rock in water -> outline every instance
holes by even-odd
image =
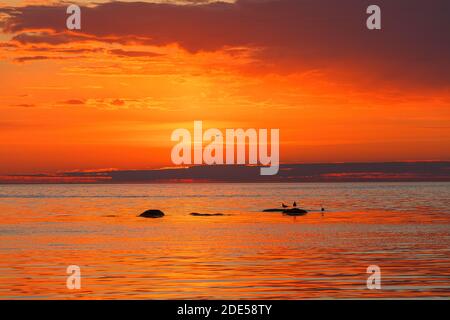
[[[151,209],[144,212],[139,215],[140,217],[151,218],[160,218],[164,216],[165,215],[162,211],[158,210]]]
[[[293,208],[291,209],[287,209],[283,211],[283,213],[292,216],[299,216],[307,214],[307,211],[302,209],[297,208]]]
[[[262,211],[264,212],[283,212],[287,209],[275,208],[273,209],[266,209]]]

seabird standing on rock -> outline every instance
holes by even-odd
[[[295,201],[293,203],[293,207],[296,207],[297,205]]]
[[[288,206],[283,203],[282,204],[283,209],[284,208],[288,208]]]

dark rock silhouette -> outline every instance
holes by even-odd
[[[144,212],[139,215],[140,217],[151,218],[160,218],[164,216],[165,215],[162,211],[153,209],[151,209]]]
[[[302,209],[296,208],[291,208],[293,209],[289,209],[283,210],[283,214],[289,215],[292,216],[299,216],[307,214],[307,211]]]
[[[264,209],[263,212],[282,212],[286,210],[287,209],[274,208],[272,209]]]
[[[195,216],[225,216],[225,214],[219,213],[212,214],[202,213],[197,213],[193,212],[195,213],[190,213],[190,215]]]

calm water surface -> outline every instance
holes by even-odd
[[[238,299],[371,298],[412,298],[417,297],[450,298],[450,183],[323,183],[319,184],[174,184],[152,185],[0,185],[0,298],[54,298],[207,299]],[[277,207],[281,201],[289,203],[295,200],[305,209],[316,210],[322,205],[327,209],[325,215],[312,211],[308,215],[294,218],[277,213],[261,213],[261,209]],[[366,267],[374,264],[380,266],[382,273],[382,290],[366,289]],[[82,288],[76,291],[66,289],[66,268],[70,265],[81,266]],[[163,210],[167,215],[161,219],[147,219],[136,217],[139,213],[152,208]],[[192,217],[189,212],[213,213],[220,212],[230,215],[215,217]]]

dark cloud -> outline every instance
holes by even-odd
[[[308,164],[281,164],[279,173],[274,176],[261,176],[259,167],[255,166],[233,165],[197,166],[186,168],[176,168],[149,170],[100,170],[76,171],[56,174],[42,175],[17,176],[17,179],[8,179],[9,175],[0,179],[0,182],[9,183],[33,182],[68,183],[83,181],[98,183],[146,183],[169,182],[270,182],[345,182],[382,181],[450,181],[450,162],[393,162],[389,163],[352,163]],[[53,178],[48,181],[43,178]]]
[[[86,103],[82,100],[76,99],[69,99],[71,100],[67,100],[63,102],[64,104],[73,105],[82,105]]]
[[[73,59],[77,57],[59,56],[52,56],[40,55],[36,55],[34,56],[23,56],[15,58],[14,59],[13,61],[19,63],[23,63],[32,61],[49,60],[60,60]]]
[[[18,46],[17,44],[10,42],[2,42],[4,43],[0,43],[0,48],[13,49],[17,48]]]
[[[104,37],[86,34],[86,33],[75,33],[48,31],[35,31],[29,30],[27,31],[16,34],[12,39],[11,45],[22,44],[37,44],[35,45],[43,44],[54,45],[54,46],[77,43],[98,42],[102,42],[122,44],[148,43],[151,39],[140,37],[136,37],[131,35],[125,36],[121,35],[115,36],[108,36]],[[96,51],[102,50],[101,48],[94,48],[91,50]]]
[[[295,72],[316,69],[331,71],[348,69],[348,75],[353,75],[358,82],[415,85],[430,87],[448,87],[450,82],[450,42],[447,37],[450,26],[450,2],[446,0],[380,0],[376,2],[382,9],[382,30],[370,31],[365,27],[366,9],[373,1],[359,0],[338,1],[334,0],[240,0],[235,3],[213,3],[189,5],[146,3],[110,2],[82,9],[82,30],[79,36],[73,34],[65,35],[65,6],[27,6],[4,11],[9,16],[3,22],[4,32],[16,33],[16,41],[36,43],[36,37],[22,32],[39,29],[50,29],[61,35],[52,39],[45,39],[47,43],[58,43],[72,41],[71,37],[94,37],[103,41],[125,41],[156,45],[176,43],[191,52],[218,50],[225,47],[251,46],[261,49],[258,57],[268,70],[274,65],[285,72]]]
[[[122,57],[157,57],[162,55],[157,53],[145,51],[133,51],[118,49],[112,49],[114,50],[109,50],[109,53],[112,54]]]
[[[21,33],[13,37],[12,40],[21,44],[41,44],[43,43],[53,45],[57,45],[87,40],[86,37],[69,34],[59,33],[41,32],[29,33]]]
[[[34,104],[28,104],[24,103],[22,104],[18,104],[10,105],[14,107],[18,107],[29,108],[37,106]]]
[[[22,63],[30,61],[45,60],[51,59],[51,57],[45,56],[25,56],[23,57],[19,57],[14,59],[15,62]]]
[[[120,99],[116,99],[112,101],[111,104],[112,105],[117,106],[121,106],[125,105],[125,101],[124,101]]]

